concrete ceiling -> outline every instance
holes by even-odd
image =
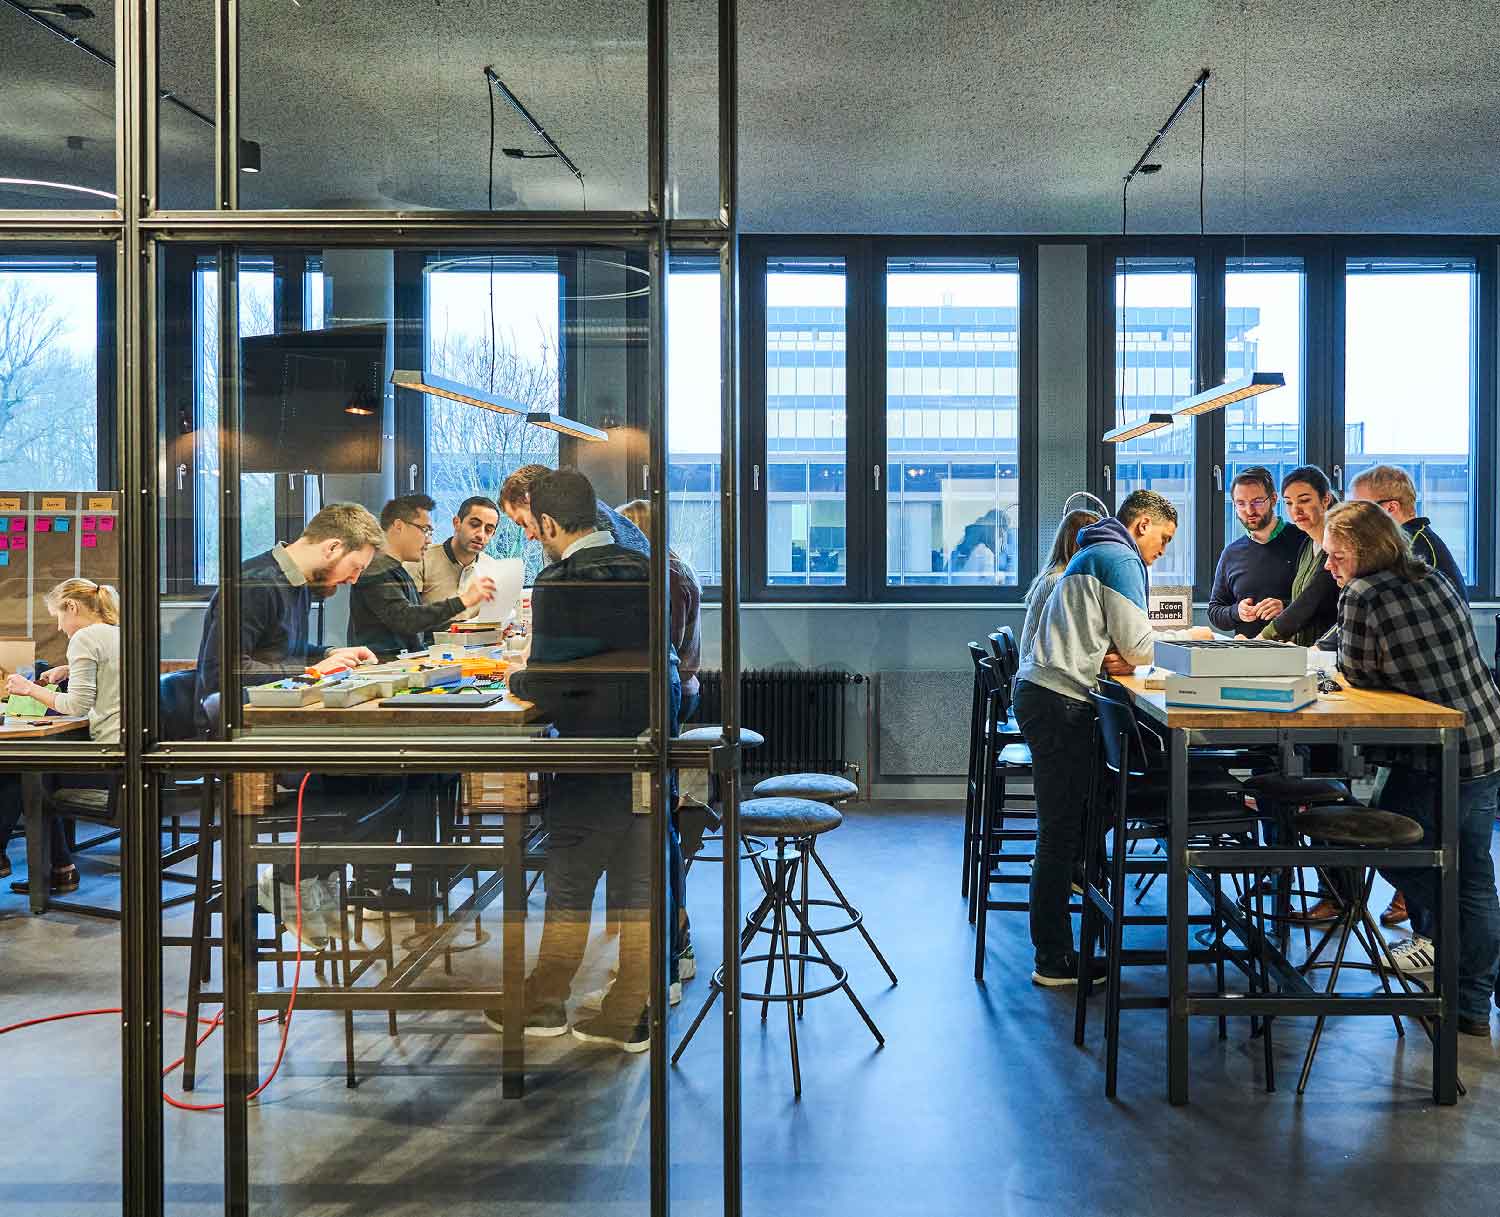
[[[741,154],[743,226],[750,232],[1112,233],[1120,229],[1120,178],[1202,66],[1209,66],[1206,225],[1214,232],[1500,232],[1500,28],[1488,7],[1465,0],[1247,0],[1246,4],[1174,0],[914,3],[910,0],[814,5],[786,0],[741,0]],[[584,170],[589,209],[640,208],[645,196],[645,6],[574,0],[504,4],[482,0],[242,0],[242,131],[262,145],[264,173],[241,178],[244,206],[484,208],[489,118],[481,67],[491,63]],[[8,9],[0,9],[0,176],[47,178],[111,189],[113,96],[105,69]],[[716,196],[715,5],[709,0],[673,0],[673,173],[679,215],[711,215]],[[1131,187],[1132,232],[1194,232],[1198,224],[1198,112],[1193,109],[1159,151],[1164,171]],[[213,113],[212,6],[204,0],[160,0],[162,84],[204,113]],[[166,104],[161,136],[163,206],[210,205],[212,129]],[[574,209],[585,199],[559,162],[496,156],[496,208]],[[96,19],[61,24],[111,52],[112,2],[91,0]],[[497,99],[497,146],[541,147],[520,119]],[[77,205],[64,194],[0,186],[0,207]]]

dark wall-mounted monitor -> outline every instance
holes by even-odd
[[[386,326],[368,325],[246,338],[242,344],[243,409],[241,467],[246,472],[353,474],[379,472],[381,463]]]

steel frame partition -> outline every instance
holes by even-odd
[[[565,772],[627,770],[651,775],[655,827],[652,919],[659,944],[666,939],[666,782],[672,766],[703,762],[703,751],[677,745],[666,735],[667,540],[665,290],[671,248],[718,255],[721,278],[722,572],[723,735],[708,760],[721,777],[725,833],[734,840],[738,828],[739,586],[737,492],[738,430],[737,0],[718,1],[719,204],[712,220],[679,221],[668,216],[668,4],[647,0],[648,191],[645,211],[532,213],[295,211],[239,211],[238,0],[216,0],[215,211],[158,210],[157,86],[158,32],[155,0],[123,0],[115,9],[116,208],[110,211],[0,211],[0,241],[8,245],[88,245],[115,259],[115,446],[99,467],[118,471],[125,561],[122,627],[133,657],[125,672],[122,742],[115,748],[68,742],[7,745],[5,763],[12,770],[122,770],[124,777],[122,851],[123,1211],[134,1217],[156,1217],[164,1209],[160,893],[157,781],[170,773],[286,768],[396,775],[473,767],[472,743],[450,737],[408,738],[397,749],[377,740],[310,738],[305,743],[236,737],[231,728],[218,741],[164,742],[157,723],[159,571],[158,508],[157,262],[165,247],[187,242],[219,249],[221,356],[236,351],[237,245],[372,245],[400,249],[425,245],[600,244],[644,250],[653,279],[648,332],[649,496],[652,502],[651,732],[642,740],[573,741],[543,749],[519,739],[487,745],[487,767]],[[226,949],[224,1211],[236,1217],[250,1213],[247,1104],[254,1016],[244,1002],[249,962],[244,953]],[[740,1214],[739,877],[730,866],[724,874],[723,1212]],[[669,1211],[667,961],[664,948],[653,952],[650,1111],[651,1213],[663,1217]],[[220,427],[220,639],[238,636],[238,428]],[[225,942],[243,941],[254,914],[253,893],[227,892]],[[224,357],[219,380],[221,418],[238,417],[234,359]],[[224,875],[235,887],[244,861],[236,833],[225,833]],[[236,666],[221,651],[224,706],[240,703]]]

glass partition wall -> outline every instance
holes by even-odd
[[[409,42],[401,5],[366,6],[357,28],[327,13],[139,2],[114,9],[115,29],[89,57],[68,17],[15,18],[48,49],[34,75],[81,54],[121,99],[103,160],[75,182],[104,192],[62,207],[28,184],[1,195],[0,283],[47,331],[23,425],[65,431],[73,443],[7,447],[0,516],[27,525],[2,567],[71,535],[77,562],[120,587],[118,736],[1,739],[0,770],[38,799],[78,786],[108,840],[79,862],[83,889],[104,911],[69,979],[0,990],[4,1026],[90,1006],[91,1017],[18,1030],[1,1042],[10,1103],[40,1112],[1,1191],[7,1205],[76,1184],[80,1211],[107,1213],[508,1212],[739,1212],[737,985],[738,872],[710,866],[682,890],[674,806],[706,802],[736,836],[738,660],[735,494],[735,232],[733,3],[719,4],[717,49],[698,22],[677,38],[690,63],[718,60],[721,166],[676,158],[667,188],[667,5],[657,0],[568,33],[519,8],[505,37],[437,31],[426,64],[388,49]],[[678,741],[684,682],[668,619],[668,537],[690,549],[728,605],[712,646],[723,701],[695,715],[726,730],[704,742]],[[390,54],[383,110],[321,71],[329,44]],[[6,959],[42,959],[82,914],[49,908]],[[669,201],[686,178],[720,185],[714,220],[673,220]],[[668,1063],[722,960],[724,994],[681,1068]],[[85,1102],[93,1141],[78,1165],[41,1168]],[[713,457],[713,478],[671,473],[668,392],[681,448]],[[51,147],[25,107],[0,132],[19,149]],[[666,371],[669,324],[705,348]],[[679,959],[690,929],[700,972],[684,994]],[[287,46],[292,21],[309,70],[268,49]],[[675,324],[669,283],[692,283]],[[64,1051],[64,1104],[56,1070],[32,1067]]]

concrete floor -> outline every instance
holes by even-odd
[[[744,1187],[746,1213],[1011,1214],[1265,1214],[1335,1207],[1375,1214],[1491,1214],[1500,1147],[1500,1047],[1461,1036],[1461,1068],[1470,1095],[1452,1110],[1432,1107],[1427,1041],[1414,1026],[1400,1042],[1388,1018],[1331,1022],[1305,1099],[1291,1092],[1313,1021],[1284,1019],[1275,1026],[1279,1092],[1264,1093],[1260,1046],[1237,1021],[1222,1042],[1211,1019],[1194,1023],[1191,1106],[1175,1110],[1164,1101],[1165,1019],[1158,1012],[1125,1013],[1119,1100],[1102,1098],[1102,1044],[1096,1015],[1085,1051],[1071,1044],[1072,993],[1033,988],[1024,914],[992,914],[986,984],[972,981],[972,937],[957,890],[959,815],[954,810],[858,809],[821,849],[902,978],[893,988],[854,935],[829,940],[888,1041],[880,1051],[842,995],[811,1003],[800,1028],[805,1093],[793,1102],[782,1011],[762,1024],[749,1004],[743,1037]],[[531,1043],[536,1069],[523,1102],[500,1101],[497,1084],[498,1040],[474,1015],[439,1012],[401,1016],[399,1038],[386,1035],[384,1015],[357,1016],[360,1087],[344,1087],[342,1019],[334,1013],[298,1014],[281,1074],[250,1116],[254,1212],[324,1217],[644,1214],[648,1203],[647,1059],[586,1048],[569,1038]],[[0,1214],[119,1213],[118,1021],[95,1017],[0,1037],[0,1101],[9,1117],[0,1147]],[[118,927],[62,913],[35,919],[0,885],[0,1026],[42,1012],[118,1002]],[[713,1014],[670,1077],[673,1212],[705,1216],[722,1211],[719,1013]],[[167,1211],[180,1217],[221,1212],[223,1118],[167,1110]],[[703,865],[689,879],[701,971],[671,1019],[674,1045],[706,994],[715,948],[719,868]],[[495,942],[457,958],[452,984],[499,975]],[[219,1096],[217,1036],[204,1050],[199,1102]],[[185,950],[166,956],[166,1004],[181,1005]],[[610,947],[599,942],[575,993],[602,982]],[[85,862],[85,883],[101,896],[113,889],[102,858]],[[262,1036],[263,1068],[275,1057],[275,1027]],[[168,1061],[180,1054],[180,1024],[170,1023]],[[1130,983],[1160,988],[1161,977],[1142,969]]]

